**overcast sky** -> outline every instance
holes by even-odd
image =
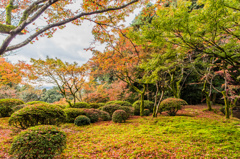
[[[37,58],[45,59],[47,55],[51,58],[57,57],[63,61],[72,62],[74,61],[81,65],[87,62],[92,56],[90,51],[86,51],[83,49],[89,47],[94,38],[91,32],[93,26],[90,22],[86,21],[80,26],[76,26],[72,24],[67,24],[67,27],[61,30],[59,30],[54,34],[52,38],[41,38],[33,44],[29,44],[15,51],[5,58],[9,61],[15,63],[19,60],[29,62],[31,58],[39,59]],[[127,17],[127,24],[131,23],[135,16],[138,11],[137,11],[129,17]],[[17,38],[19,39],[15,39],[15,42],[20,42],[21,39]],[[4,37],[0,35],[0,41],[2,41]],[[105,46],[99,46],[103,48]]]

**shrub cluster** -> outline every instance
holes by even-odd
[[[148,109],[144,109],[143,113],[145,117],[146,116],[149,116],[150,114],[150,110]]]
[[[108,104],[110,105],[106,105],[102,107],[101,106],[101,110],[102,110],[109,113],[110,117],[112,117],[113,113],[117,110],[123,110],[127,113],[128,117],[133,114],[133,108],[126,106],[122,106],[115,104]]]
[[[140,110],[141,100],[138,100],[133,103],[134,111],[134,115],[140,115]],[[144,107],[145,109],[149,109],[151,113],[153,110],[154,106],[154,102],[148,100],[144,100]]]
[[[58,129],[56,126],[48,125],[42,125],[40,126],[35,126],[23,131],[18,135],[15,137],[10,150],[10,154],[14,155],[16,158],[27,159],[42,158],[46,159],[50,158],[51,159],[62,152],[66,146],[66,134]]]
[[[9,117],[13,112],[12,108],[17,105],[20,105],[25,103],[21,100],[17,99],[0,99],[0,117]]]
[[[23,104],[21,105],[14,106],[13,109],[12,107],[13,112],[17,111],[29,105]]]
[[[74,121],[74,124],[78,126],[89,125],[90,125],[90,120],[87,116],[83,115],[79,115],[81,116],[77,116]]]
[[[96,109],[92,109],[92,111],[94,111],[98,113],[100,118],[102,119],[100,120],[106,121],[111,120],[111,118],[108,112],[102,110]]]
[[[85,115],[90,119],[91,123],[94,123],[98,121],[99,120],[99,116],[98,112],[94,111],[94,108],[93,110],[91,109],[84,109]]]
[[[23,108],[18,111],[14,112],[9,119],[9,124],[14,126],[19,127],[24,129],[32,126],[41,125],[58,125],[66,121],[66,115],[64,111],[60,108],[58,106],[41,104],[38,104],[29,106]]]
[[[43,101],[32,101],[27,103],[26,104],[26,105],[30,105],[41,104],[49,104]]]
[[[63,112],[65,112],[67,117],[66,120],[68,123],[73,123],[76,117],[80,115],[85,115],[84,109],[74,108],[67,108],[63,110],[65,111]]]
[[[90,103],[89,106],[90,104],[90,108],[99,109],[97,108],[101,107],[101,105],[97,103]]]
[[[128,117],[127,113],[123,110],[117,110],[113,113],[112,117],[112,121],[116,123],[120,123],[125,122]]]
[[[90,105],[88,103],[84,102],[78,102],[74,104],[74,106],[73,104],[71,108],[90,108]]]
[[[178,110],[180,110],[182,107],[182,105],[187,105],[187,102],[182,99],[174,98],[168,98],[164,100],[163,100],[160,105],[160,109],[164,111],[168,111],[166,112],[171,116],[175,116]]]
[[[110,101],[106,103],[106,105],[111,104],[116,104],[122,106],[127,106],[132,107],[132,104],[130,102],[124,101],[119,101],[115,100],[117,101]]]

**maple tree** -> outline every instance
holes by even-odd
[[[140,0],[105,0],[101,1],[99,0],[95,1],[89,0],[78,1],[70,0],[1,0],[0,11],[4,12],[0,16],[0,32],[8,35],[5,39],[0,47],[0,55],[2,55],[6,52],[14,50],[24,46],[31,42],[35,42],[38,38],[43,36],[52,37],[54,32],[59,28],[60,29],[64,28],[66,24],[71,22],[76,25],[80,25],[85,20],[89,20],[94,22],[103,23],[110,23],[114,24],[119,21],[124,20],[124,16],[125,16],[132,12],[139,4],[143,4],[146,0],[136,3]],[[17,44],[10,45],[13,39],[19,35],[25,34],[29,33],[25,40]],[[45,22],[41,24],[36,20],[40,18],[45,20]],[[30,30],[34,30],[36,31],[29,34]]]
[[[73,99],[73,104],[75,104],[76,100],[82,101],[81,100],[81,96],[78,94],[81,94],[82,89],[85,82],[85,78],[87,74],[87,70],[88,68],[84,65],[80,67],[76,62],[72,64],[63,61],[57,58],[51,58],[47,57],[46,60],[36,59],[31,59],[32,64],[32,68],[31,73],[32,73],[36,76],[37,76],[39,81],[43,81],[55,84],[59,89],[60,92],[66,99],[70,106],[72,106],[71,99]]]

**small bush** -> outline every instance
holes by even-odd
[[[62,131],[58,130],[60,129],[55,126],[47,125],[43,125],[39,126],[35,126],[23,131],[18,135],[15,137],[10,150],[10,154],[14,155],[16,158],[27,159],[41,158],[46,159],[51,159],[58,155],[63,151],[66,146],[66,134]]]
[[[9,119],[9,124],[14,126],[19,127],[24,129],[32,126],[41,125],[58,125],[66,121],[66,115],[64,111],[60,108],[56,106],[50,105],[41,104],[37,104],[35,105],[31,105],[23,108],[13,113]]]
[[[100,118],[104,121],[112,120],[111,119],[111,118],[108,112],[97,109],[94,109],[92,110],[98,113]]]
[[[123,110],[117,110],[113,113],[112,117],[112,121],[116,123],[120,123],[125,122],[128,117],[127,118],[127,113]]]
[[[90,119],[91,123],[93,123],[97,122],[99,118],[99,114],[95,111],[91,109],[84,109],[85,115]]]
[[[134,111],[134,115],[140,115],[140,108],[141,100],[139,100],[133,103]],[[154,102],[146,100],[144,100],[144,109],[149,109],[151,113],[153,111],[154,103]]]
[[[132,107],[132,104],[130,102],[124,101],[119,101],[115,100],[117,101],[110,101],[106,103],[106,105],[111,104],[116,104],[122,106],[127,106]]]
[[[102,107],[101,106],[101,110],[108,112],[111,117],[113,115],[113,111],[114,112],[120,108],[121,106],[114,104],[108,104],[110,105],[106,105]]]
[[[148,109],[144,109],[143,113],[145,117],[146,116],[149,116],[150,114],[150,110]]]
[[[90,108],[90,105],[88,103],[84,102],[78,102],[74,104],[71,108]]]
[[[101,105],[97,103],[90,103],[89,106],[90,104],[90,108],[98,109]]]
[[[178,110],[180,110],[182,107],[182,105],[187,105],[187,102],[182,99],[172,98],[168,98],[164,100],[163,100],[160,105],[160,109],[164,111],[168,111],[166,112],[171,116],[175,116]]]
[[[30,105],[41,104],[49,104],[43,101],[32,101],[27,103],[26,104],[26,105]]]
[[[25,103],[21,100],[17,99],[0,99],[0,117],[9,117],[13,112],[12,108],[17,105],[20,105]]]
[[[86,115],[86,114],[83,109],[75,108],[66,108],[65,110],[64,108],[64,113],[65,111],[67,118],[66,116],[66,121],[69,123],[73,123],[76,117],[80,115]]]
[[[128,106],[121,106],[117,109],[120,110],[124,110],[127,114],[127,118],[129,118],[129,116],[133,115],[133,113],[134,109]]]
[[[90,120],[87,116],[83,115],[79,115],[81,116],[76,117],[74,121],[74,124],[78,126],[89,125],[90,125]]]

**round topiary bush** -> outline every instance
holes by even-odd
[[[98,113],[100,118],[102,119],[100,120],[106,121],[111,120],[111,118],[108,112],[103,111],[98,109],[91,109],[94,111]]]
[[[120,123],[125,122],[128,117],[126,116],[128,116],[126,112],[123,110],[117,110],[113,113],[112,117],[112,121],[116,123]]]
[[[18,135],[15,137],[11,146],[10,153],[11,154],[15,157],[20,159],[35,159],[40,158],[47,159],[51,159],[58,155],[63,151],[66,146],[66,134],[57,127],[56,126],[48,125],[42,125],[40,126],[35,126],[23,131]]]
[[[133,104],[134,110],[134,115],[140,115],[140,108],[141,100],[137,100],[139,101],[135,101]],[[153,111],[154,103],[154,102],[148,100],[144,100],[144,109],[149,109],[151,113]]]
[[[182,99],[174,98],[168,98],[164,100],[161,103],[159,108],[164,111],[168,111],[166,112],[171,116],[175,116],[178,110],[180,110],[182,107],[182,105],[187,105],[187,102]]]
[[[150,114],[150,110],[148,109],[144,109],[143,113],[145,117],[146,116],[149,116]]]
[[[13,112],[12,108],[17,105],[21,105],[25,103],[21,100],[17,99],[0,99],[0,117],[9,117]]]
[[[124,110],[127,114],[127,118],[129,118],[129,116],[133,115],[133,113],[134,109],[132,107],[126,106],[121,106],[117,109],[120,110]]]
[[[125,101],[121,101],[115,100],[117,101],[110,101],[105,104],[107,105],[112,104],[116,104],[122,106],[127,106],[132,107],[132,104],[129,102]]]
[[[108,104],[110,105],[106,105],[102,107],[101,106],[101,110],[108,112],[111,117],[113,113],[114,112],[120,108],[121,106],[114,104]]]
[[[30,105],[41,104],[49,104],[43,101],[32,101],[27,103],[26,104],[26,105]]]
[[[60,123],[64,123],[66,120],[66,115],[64,111],[60,108],[58,106],[41,104],[37,104],[35,105],[31,105],[23,108],[13,113],[9,119],[9,124],[14,126],[19,127],[24,129],[32,126],[41,125],[59,125]]]
[[[64,108],[64,113],[65,111],[67,118],[66,116],[66,121],[69,123],[73,123],[76,117],[80,115],[86,115],[85,111],[83,110],[85,109],[73,108],[66,108],[65,110]]]
[[[97,103],[90,103],[89,106],[90,104],[90,108],[98,109],[101,105],[100,105]]]
[[[74,121],[74,124],[78,126],[89,125],[90,125],[90,120],[87,116],[83,115],[79,115],[81,116],[76,117]]]
[[[71,108],[90,108],[90,105],[88,103],[84,102],[78,102],[74,104]]]
[[[84,112],[86,116],[90,119],[91,123],[94,123],[98,121],[99,120],[99,116],[98,112],[95,111],[91,109],[84,109]]]

